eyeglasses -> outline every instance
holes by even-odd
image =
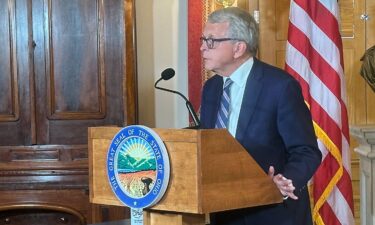
[[[200,36],[201,45],[203,42],[204,41],[208,49],[213,49],[215,44],[215,42],[233,41],[240,41],[240,40],[232,38],[207,38],[202,36],[201,38]]]

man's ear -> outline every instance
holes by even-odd
[[[244,55],[246,52],[247,47],[246,43],[242,41],[239,41],[235,43],[233,49],[234,47],[234,58],[238,58]]]

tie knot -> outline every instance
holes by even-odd
[[[227,78],[224,84],[224,89],[231,87],[230,86],[233,82],[230,78]]]

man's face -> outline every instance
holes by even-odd
[[[213,42],[213,45],[211,49],[207,45],[205,41],[202,42],[200,49],[202,53],[203,62],[206,69],[213,71],[218,74],[222,76],[229,76],[234,70],[233,65],[234,67],[234,42],[230,41]],[[229,23],[226,22],[222,23],[211,23],[207,22],[204,28],[202,36],[203,38],[210,39],[208,38],[217,39],[228,38],[227,34]]]

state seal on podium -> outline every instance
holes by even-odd
[[[158,134],[148,127],[140,125],[133,125],[122,128],[114,137],[108,149],[107,158],[107,172],[110,185],[117,198],[125,205],[133,209],[141,209],[153,206],[163,197],[168,185],[170,173],[170,166],[168,154],[165,146]]]

